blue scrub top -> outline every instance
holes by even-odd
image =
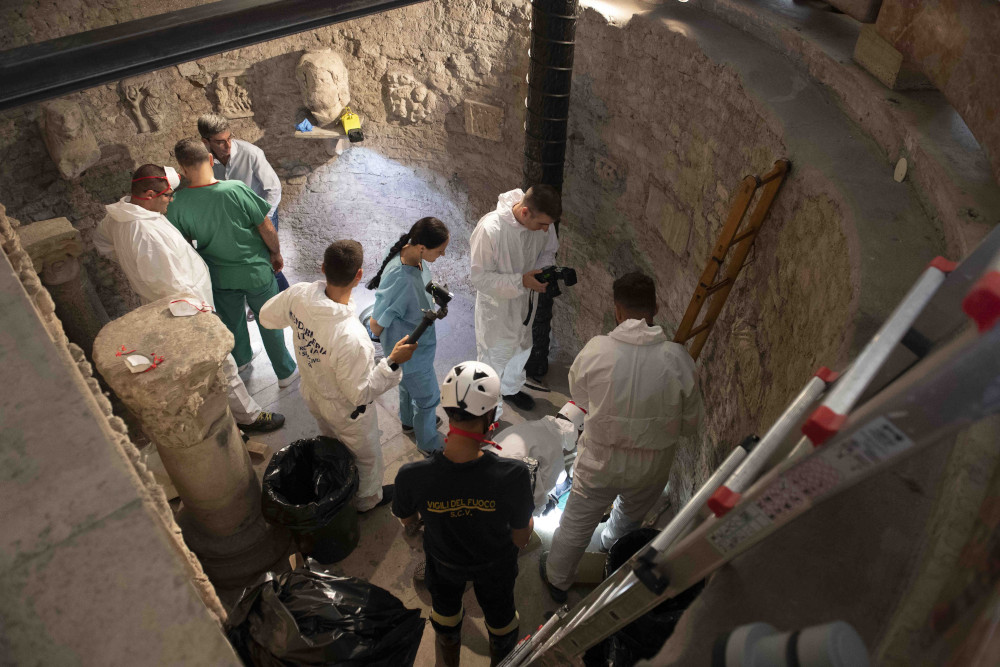
[[[377,292],[372,317],[385,329],[379,336],[383,350],[387,355],[402,337],[412,332],[423,318],[422,309],[430,309],[433,303],[425,288],[432,278],[428,262],[422,261],[421,268],[403,265],[398,254],[385,266]],[[421,336],[418,347],[411,360],[401,365],[404,371],[429,368],[433,367],[436,344],[435,326],[431,325]]]

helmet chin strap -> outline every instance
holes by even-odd
[[[454,434],[466,437],[479,442],[484,446],[491,446],[497,450],[501,450],[501,447],[487,437],[488,432],[494,430],[496,426],[496,422],[494,422],[489,427],[487,433],[475,433],[458,428],[453,425],[449,424],[449,435]]]

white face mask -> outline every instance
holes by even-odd
[[[184,317],[196,315],[203,312],[213,312],[214,310],[211,306],[204,302],[200,302],[193,298],[182,298],[170,301],[169,308],[172,314],[176,317]]]

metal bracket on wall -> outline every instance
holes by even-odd
[[[245,46],[372,14],[419,3],[427,0],[224,0],[212,3],[96,29],[0,52],[0,110],[60,96],[91,87]]]

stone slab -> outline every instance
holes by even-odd
[[[902,54],[878,34],[874,25],[866,24],[862,28],[852,57],[856,62],[888,88],[896,90],[921,89],[934,87],[929,80],[913,67],[906,63]]]
[[[242,664],[188,581],[188,573],[168,543],[164,531],[152,522],[137,499],[85,530],[71,536],[44,554],[3,573],[0,579],[0,640],[5,664],[69,665],[95,666],[116,665],[234,665]]]
[[[497,142],[503,141],[502,131],[504,120],[504,108],[465,99],[463,103],[464,108],[465,130],[467,134]]]
[[[0,310],[4,335],[0,337],[0,374],[9,390],[0,393],[0,508],[4,508],[4,528],[0,533],[0,573],[50,548],[139,497],[128,466],[109,441],[87,396],[90,391],[74,367],[64,360],[49,337],[5,255],[0,260]]]

